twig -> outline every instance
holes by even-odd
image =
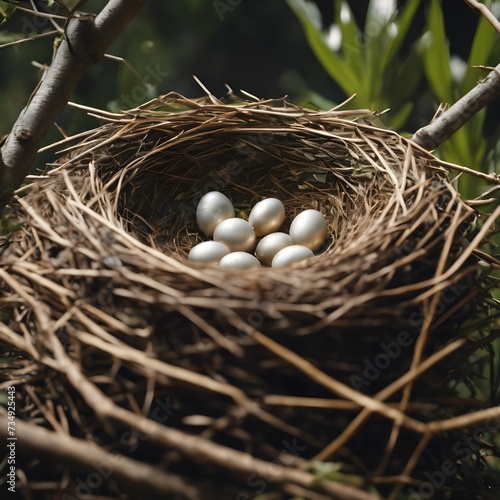
[[[500,406],[494,406],[496,407],[489,408],[471,413],[432,422],[429,422],[427,425],[429,432],[436,433],[444,432],[455,429],[462,429],[487,422],[497,422],[500,418]]]
[[[196,488],[187,484],[179,477],[173,474],[167,473],[158,468],[142,462],[134,460],[116,453],[108,453],[91,441],[74,438],[61,432],[54,432],[33,424],[16,419],[16,432],[20,437],[17,442],[17,447],[31,456],[50,459],[73,468],[83,473],[101,474],[103,482],[113,480],[120,484],[129,492],[145,497],[149,494],[167,495],[172,494],[182,495],[182,497],[194,500],[199,498]],[[7,438],[7,424],[5,415],[0,415],[0,434],[3,438]]]
[[[52,31],[46,32],[17,40],[0,45],[0,50],[16,45],[18,45],[30,42],[39,39],[43,38],[52,37],[59,35],[61,32],[54,30]]]
[[[467,174],[472,175],[485,181],[492,184],[500,185],[500,175],[495,173],[491,173],[489,174],[463,166],[457,164],[446,162],[440,159],[440,164],[448,169]]]
[[[465,0],[467,4],[471,7],[477,9],[487,20],[496,30],[496,31],[500,33],[500,22],[485,5],[481,3],[476,0]]]
[[[398,391],[405,387],[408,382],[415,379],[423,373],[424,373],[432,366],[446,357],[453,352],[462,347],[465,342],[463,339],[458,339],[438,352],[430,356],[425,360],[416,368],[407,372],[397,380],[375,395],[374,399],[382,401],[387,399]],[[315,457],[316,460],[326,461],[332,456],[354,436],[369,418],[373,412],[370,408],[364,408],[348,425],[341,434],[319,453]]]
[[[473,89],[460,99],[432,123],[420,129],[413,135],[412,140],[417,144],[430,151],[436,148],[450,137],[470,119],[474,115],[486,106],[500,95],[500,64],[491,71],[487,77],[476,85]]]
[[[376,496],[349,485],[323,480],[317,480],[313,474],[298,468],[284,466],[278,463],[271,464],[267,461],[255,458],[250,454],[229,448],[194,435],[190,435],[174,428],[162,425],[152,420],[118,406],[82,373],[79,366],[69,358],[57,338],[52,336],[52,346],[59,369],[66,374],[68,380],[81,395],[92,409],[100,420],[107,423],[114,421],[128,427],[133,427],[149,437],[152,441],[169,449],[173,448],[188,457],[197,462],[216,464],[224,469],[238,473],[259,475],[263,477],[267,477],[269,482],[284,484],[288,483],[308,488],[317,488],[340,500],[376,500]]]
[[[102,58],[106,50],[141,8],[146,0],[137,0],[133,2],[127,2],[123,0],[110,0],[98,16],[77,12],[69,20],[66,31],[67,37],[71,42],[71,51],[66,39],[62,42],[51,65],[29,103],[19,116],[4,144],[0,152],[0,212],[5,207],[15,189],[21,185],[33,162],[44,137],[67,103],[75,87],[89,67]]]
[[[414,450],[407,463],[404,470],[401,475],[404,477],[409,477],[409,476],[415,467],[418,461],[425,449],[431,437],[431,433],[425,433],[421,438],[419,443]],[[395,500],[398,496],[405,483],[398,481],[390,495],[389,500]]]
[[[468,93],[430,124],[420,129],[413,135],[412,140],[417,144],[425,148],[430,151],[436,148],[445,141],[468,121],[473,116],[500,95],[500,65],[497,65],[484,80],[480,82]],[[487,7],[476,0],[465,0],[469,6],[478,10],[500,34],[500,23]]]

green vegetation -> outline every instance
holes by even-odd
[[[422,76],[422,59],[419,53],[419,47],[416,43],[407,54],[401,48],[420,0],[410,0],[401,11],[388,16],[386,12],[377,7],[377,2],[372,1],[368,6],[364,30],[358,26],[347,1],[336,2],[334,23],[326,35],[322,30],[321,14],[315,2],[304,0],[286,0],[300,20],[310,45],[316,56],[330,76],[338,83],[347,96],[356,95],[353,106],[381,111],[391,107],[392,112],[384,118],[386,124],[398,130],[402,128],[412,110],[413,104],[412,99]]]
[[[400,11],[387,9],[387,3],[371,0],[368,5],[364,27],[357,25],[348,3],[344,1],[336,2],[334,22],[327,31],[323,30],[321,15],[317,4],[309,0],[286,0],[300,21],[311,48],[323,67],[348,96],[357,94],[350,106],[368,108],[380,111],[390,108],[390,112],[381,117],[383,124],[401,132],[422,90],[420,84],[423,76],[427,87],[437,104],[451,105],[470,90],[484,74],[473,66],[496,65],[500,57],[498,34],[484,17],[479,20],[467,61],[450,55],[442,8],[439,0],[430,0],[426,14],[426,22],[421,34],[409,43],[404,43],[420,2],[416,0],[408,0]],[[489,172],[496,171],[500,159],[500,126],[487,138],[483,134],[486,109],[476,115],[439,148],[437,154],[444,160]],[[477,181],[465,177],[459,181],[459,187],[465,198],[472,198],[485,190]],[[491,0],[484,4],[491,6]]]
[[[125,58],[135,70],[120,62],[105,59],[90,70],[72,97],[73,102],[113,111],[134,107],[158,95],[172,90],[194,97],[203,93],[191,76],[196,75],[216,96],[223,96],[226,83],[237,92],[242,89],[262,98],[286,96],[295,102],[327,108],[356,93],[349,106],[383,111],[389,109],[380,119],[382,124],[403,134],[411,134],[430,120],[440,103],[452,104],[488,73],[472,66],[497,64],[500,59],[499,36],[483,17],[460,1],[448,12],[439,0],[388,2],[374,0],[364,3],[340,0],[329,3],[309,0],[227,3],[222,12],[211,2],[191,0],[174,6],[167,3],[148,3],[132,25],[110,50],[111,54]],[[44,64],[51,63],[53,36],[1,50],[0,83],[0,103],[3,119],[0,125],[0,135],[7,133],[38,82]],[[500,159],[500,127],[491,112],[482,111],[437,150],[437,154],[445,160],[489,172],[498,171]],[[12,42],[21,38],[47,36],[55,27],[45,18],[38,18],[19,9],[13,13],[14,3],[0,0],[0,19],[9,20],[0,31],[0,43]],[[80,111],[68,108],[57,121],[61,131],[70,135],[95,126],[97,122]],[[472,198],[487,189],[487,185],[464,175],[457,181],[464,198]],[[58,6],[60,2],[37,2],[43,11],[65,14]],[[103,7],[100,0],[88,0],[82,9],[97,13]],[[51,152],[38,157],[36,168],[41,168],[54,157]],[[60,140],[60,132],[54,128],[46,139],[45,144]],[[467,50],[456,51],[457,38],[463,38]],[[487,6],[500,5],[500,1],[485,0]],[[21,1],[14,4],[30,6],[29,2]],[[477,26],[475,37],[467,36]],[[401,2],[401,10],[393,9]],[[318,59],[311,57],[311,48]]]

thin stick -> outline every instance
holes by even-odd
[[[435,433],[444,432],[455,429],[463,429],[478,424],[482,424],[486,422],[492,422],[494,426],[498,427],[498,422],[500,418],[500,406],[481,410],[472,413],[446,419],[427,423],[427,427],[431,433]]]
[[[480,82],[469,92],[435,120],[434,122],[420,129],[413,135],[412,140],[417,144],[424,147],[430,151],[436,148],[450,137],[468,121],[468,120],[500,95],[500,65],[497,65],[484,80]],[[469,6],[478,10],[496,30],[500,34],[500,23],[487,7],[476,0],[465,0]]]
[[[390,407],[377,400],[367,396],[334,379],[294,352],[279,344],[250,326],[240,322],[236,318],[237,325],[241,330],[247,332],[252,338],[289,363],[294,366],[320,385],[345,398],[355,402],[361,406],[372,411],[379,413],[389,419],[402,422],[401,424],[417,432],[424,432],[426,427],[424,423],[405,415],[398,410]]]
[[[424,373],[437,363],[464,345],[465,339],[458,339],[448,345],[425,360],[416,368],[407,372],[397,380],[375,395],[374,399],[384,401],[403,387],[410,381],[416,379],[420,374]],[[351,439],[355,434],[364,424],[373,413],[372,408],[364,408],[349,424],[340,435],[319,453],[315,457],[316,460],[326,461]]]
[[[435,149],[450,137],[478,112],[494,100],[500,95],[500,63],[489,74],[485,79],[480,82],[470,91],[453,105],[438,118],[433,122],[417,131],[412,137],[412,141],[430,151]]]
[[[408,461],[406,465],[404,470],[401,475],[404,477],[409,477],[409,476],[415,467],[420,457],[424,451],[429,441],[432,436],[430,433],[425,433],[421,438],[419,443],[413,452]],[[400,492],[405,483],[399,481],[391,493],[389,500],[395,500]]]
[[[467,4],[471,7],[477,9],[495,29],[496,31],[500,33],[500,22],[485,5],[481,3],[476,0],[465,0]]]
[[[74,89],[87,69],[104,55],[105,50],[112,43],[127,24],[137,14],[145,0],[137,0],[133,2],[125,2],[121,0],[110,0],[97,17],[81,13],[70,18],[67,27],[67,39],[71,39],[71,51],[66,39],[61,43],[53,61],[26,107],[19,116],[0,151],[0,213],[10,199],[14,191],[21,185],[35,158],[38,150],[46,134],[67,103]]]
[[[56,36],[60,34],[60,32],[55,30],[53,31],[47,32],[35,35],[25,38],[0,45],[0,50],[5,48],[30,42],[39,39],[43,38]]]
[[[46,458],[68,466],[83,473],[102,474],[102,481],[115,481],[123,486],[126,491],[145,497],[147,494],[180,495],[184,498],[195,500],[200,498],[196,488],[185,483],[180,477],[139,461],[134,460],[117,453],[108,453],[90,440],[77,439],[62,432],[54,432],[17,418],[16,423],[16,432],[19,437],[17,441],[17,448],[31,457]],[[0,436],[7,439],[7,419],[4,415],[0,415]]]
[[[351,486],[329,481],[318,481],[314,475],[300,469],[267,462],[250,455],[212,442],[206,439],[185,433],[176,429],[162,425],[141,415],[133,413],[117,405],[84,376],[79,366],[68,357],[58,339],[54,336],[51,340],[56,360],[72,385],[78,391],[100,419],[106,422],[115,421],[129,427],[133,427],[149,437],[152,441],[168,448],[172,448],[198,462],[206,462],[218,465],[225,469],[241,473],[261,475],[268,478],[269,482],[294,484],[308,488],[312,488],[317,485],[321,490],[329,493],[340,500],[377,500],[378,497],[360,490]]]

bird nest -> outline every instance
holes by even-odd
[[[16,225],[4,243],[1,264],[0,337],[5,349],[3,372],[16,399],[19,487],[26,495],[59,491],[63,498],[111,497],[128,498],[255,498],[358,499],[424,497],[470,498],[471,492],[487,499],[496,478],[486,455],[498,426],[498,386],[491,343],[499,331],[488,305],[487,253],[484,246],[498,212],[486,218],[461,200],[442,161],[397,134],[374,126],[376,115],[367,111],[314,111],[279,100],[222,102],[210,96],[194,100],[172,93],[124,114],[96,113],[106,124],[76,137],[58,162],[19,191],[9,210]],[[258,200],[273,196],[285,203],[287,225],[300,210],[314,208],[324,213],[330,236],[316,258],[288,269],[261,268],[248,272],[193,264],[186,260],[190,247],[206,238],[196,229],[196,205],[203,194],[214,189],[228,195],[243,218]]]

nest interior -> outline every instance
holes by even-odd
[[[440,161],[395,133],[373,126],[374,115],[367,111],[313,111],[281,101],[221,102],[210,96],[194,100],[170,94],[122,115],[97,114],[108,123],[79,137],[56,164],[20,192],[10,208],[21,228],[9,236],[2,253],[1,340],[16,359],[6,366],[8,385],[17,384],[19,417],[79,440],[72,445],[84,449],[85,440],[128,457],[134,466],[152,467],[167,478],[171,494],[195,498],[247,498],[268,492],[287,497],[322,498],[368,498],[428,491],[429,486],[451,498],[462,498],[479,489],[487,499],[493,483],[491,468],[479,457],[459,461],[454,444],[471,431],[461,420],[493,406],[492,394],[477,394],[469,380],[481,373],[489,358],[481,355],[496,334],[487,318],[475,252],[492,222],[487,220],[480,230],[474,223],[475,211],[460,199]],[[196,228],[195,208],[202,195],[215,189],[228,195],[242,218],[262,198],[274,196],[286,206],[285,229],[300,210],[315,207],[327,217],[330,237],[312,261],[283,271],[264,268],[249,272],[191,265],[185,257],[193,245],[206,239]],[[65,460],[52,458],[49,477],[63,491],[75,491],[77,472],[67,478]],[[48,475],[42,456],[50,452],[33,444],[26,475],[35,482]],[[449,459],[456,469],[438,487],[427,477]],[[124,493],[117,481],[105,481],[94,490],[104,494]],[[144,481],[151,494],[168,487]]]

